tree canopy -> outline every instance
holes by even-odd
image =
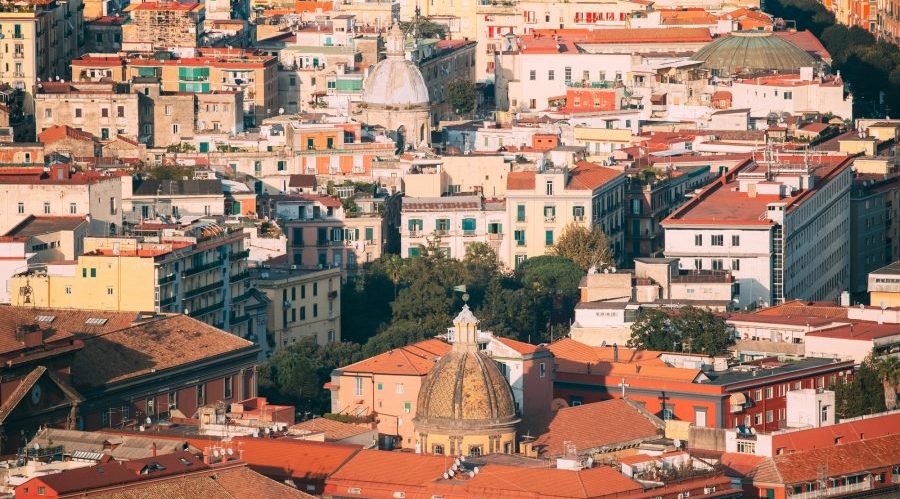
[[[447,89],[448,93],[447,100],[453,110],[459,114],[467,114],[473,111],[477,103],[477,94],[475,84],[468,80],[460,78],[453,81],[449,84]]]
[[[551,254],[563,257],[572,261],[585,272],[592,267],[601,269],[613,266],[614,262],[614,256],[609,246],[606,234],[596,225],[588,226],[573,222],[566,226],[550,251]]]
[[[652,308],[643,310],[638,319],[632,324],[631,337],[628,343],[629,347],[652,350],[680,351],[710,355],[725,354],[729,346],[733,344],[733,339],[726,328],[725,321],[708,310],[691,306],[687,306],[676,309],[664,309]]]

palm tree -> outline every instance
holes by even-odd
[[[887,410],[894,410],[897,406],[897,388],[900,383],[900,361],[897,357],[890,355],[885,355],[875,359],[874,363],[874,367],[879,377],[882,381],[884,389],[885,405]]]
[[[398,290],[397,288],[401,279],[404,268],[404,261],[399,255],[393,254],[383,256],[382,263],[385,269],[385,272],[393,284],[394,288],[394,298],[397,299]]]

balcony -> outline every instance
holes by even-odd
[[[556,219],[555,215],[551,216],[546,216],[546,214],[544,218],[546,224],[547,223],[553,223],[557,220]]]
[[[337,298],[338,294],[338,293],[335,289],[334,291],[330,291],[327,296],[329,300],[333,300]]]
[[[224,307],[224,302],[220,302],[194,311],[190,311],[189,316],[195,318],[214,312],[220,310]]]
[[[223,281],[219,281],[214,283],[190,290],[185,292],[184,295],[185,299],[190,298],[209,292],[218,290],[222,288]]]
[[[176,274],[173,273],[159,279],[158,284],[161,286],[171,283],[175,281],[177,277]]]
[[[250,298],[252,292],[248,291],[247,292],[232,298],[232,303],[237,303],[245,301]]]
[[[246,279],[250,277],[250,272],[246,270],[245,271],[231,276],[230,281],[232,284]]]
[[[164,308],[169,306],[175,303],[177,297],[174,296],[160,300],[159,305],[160,308]]]
[[[193,267],[182,272],[182,277],[187,277],[198,274],[198,273],[220,267],[222,265],[222,261],[216,260],[205,264],[198,266]]]
[[[250,252],[249,249],[247,249],[234,253],[229,254],[229,261],[235,261],[245,259],[249,256]]]
[[[252,317],[248,314],[238,315],[231,313],[230,318],[230,322],[232,326],[245,322],[249,321]]]
[[[491,233],[487,234],[488,241],[502,241],[503,239],[503,234],[501,233]]]
[[[859,483],[833,487],[813,491],[809,491],[798,494],[791,494],[787,496],[790,499],[808,499],[840,496],[857,492],[867,491],[872,489],[871,479],[868,477]]]

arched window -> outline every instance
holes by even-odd
[[[443,455],[444,453],[444,446],[439,444],[434,444],[432,448],[432,453],[438,455]]]

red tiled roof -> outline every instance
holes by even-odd
[[[832,449],[837,441],[845,444],[889,435],[896,432],[900,425],[900,413],[878,415],[818,428],[813,428],[797,431],[772,434],[772,444],[773,450],[783,449],[783,453],[787,454],[807,451],[815,449]]]
[[[347,480],[357,483],[385,483],[406,486],[420,486],[437,479],[453,465],[456,456],[404,453],[375,450],[361,450],[329,477],[329,481],[334,480]]]
[[[817,480],[820,476],[821,470],[825,469],[828,477],[833,477],[886,467],[896,466],[900,461],[900,432],[883,437],[839,445],[786,455],[775,456],[772,461],[781,478],[781,483],[792,484]]]
[[[91,142],[97,139],[90,133],[77,130],[67,125],[54,125],[44,130],[38,134],[38,141],[45,144],[49,144],[66,138],[70,138],[78,140]]]
[[[802,49],[808,52],[816,55],[823,60],[827,61],[831,61],[831,55],[818,38],[807,29],[802,31],[775,31],[773,34],[792,43]]]
[[[827,123],[811,123],[802,127],[801,130],[810,132],[819,133],[831,127],[831,125]]]
[[[808,333],[807,336],[811,336],[827,338],[837,338],[849,340],[866,341],[892,336],[900,335],[900,325],[896,324],[878,324],[874,322],[858,321],[853,321],[852,324],[838,326]]]
[[[566,452],[565,444],[570,441],[580,453],[586,450],[657,438],[662,426],[662,422],[622,399],[616,399],[559,409],[553,417],[546,432],[538,437],[534,443],[543,456],[559,456]]]
[[[579,161],[574,169],[570,171],[570,176],[567,188],[571,189],[592,190],[596,189],[620,177],[624,178],[624,172],[585,161]]]
[[[294,434],[301,432],[324,433],[326,441],[336,441],[341,440],[372,431],[372,428],[356,424],[345,423],[321,417],[318,417],[290,426],[289,431]]]
[[[440,340],[434,339],[428,339],[380,354],[342,368],[341,371],[345,373],[363,372],[368,373],[419,376],[424,376],[430,372],[438,358],[450,351],[451,345]]]
[[[135,312],[111,312],[101,311],[20,307],[5,305],[0,305],[0,353],[6,353],[19,350],[24,348],[24,341],[16,341],[16,328],[21,325],[37,325],[44,330],[44,342],[49,343],[70,338],[77,334],[84,335],[102,334],[127,327],[132,324],[136,317]],[[106,323],[97,325],[86,323],[90,318],[106,319]]]
[[[535,187],[535,172],[531,171],[525,172],[510,172],[507,177],[507,190],[533,190]]]
[[[519,341],[504,337],[495,336],[496,340],[506,346],[523,355],[533,354],[542,351],[546,351],[546,348]]]
[[[289,187],[308,188],[316,188],[316,175],[294,174],[290,175],[289,182]]]
[[[520,497],[565,498],[577,499],[610,496],[644,490],[641,485],[609,467],[601,466],[578,471],[562,470],[550,468],[529,468],[492,464],[488,464],[473,478],[467,481],[465,486],[471,497]]]

